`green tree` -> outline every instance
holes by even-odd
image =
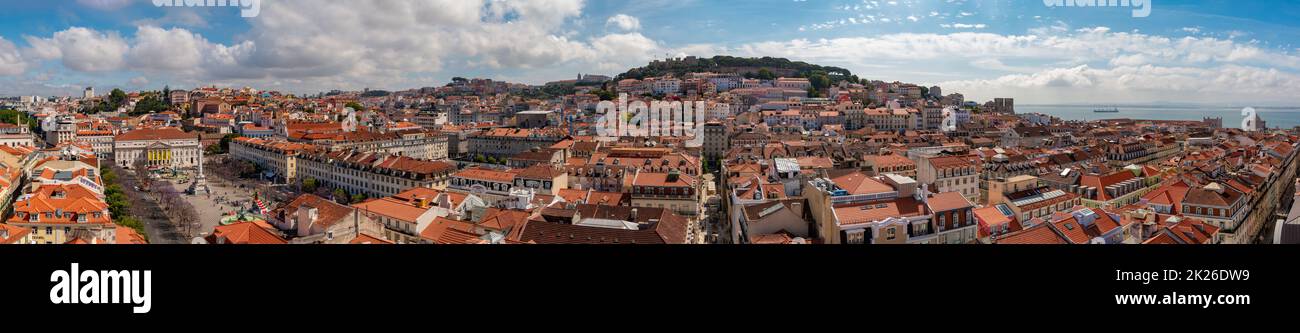
[[[351,197],[344,189],[340,188],[336,188],[332,193],[335,199],[338,203],[346,205],[350,203],[349,201]]]
[[[219,144],[221,153],[229,152],[229,148],[230,144],[233,140],[237,138],[242,137],[242,135],[231,133],[233,134],[228,134],[222,137]]]
[[[109,102],[112,103],[113,109],[117,108],[124,104],[125,104],[127,97],[126,93],[120,89],[115,88],[111,92],[109,96]]]
[[[170,106],[171,104],[171,100],[170,95],[171,91],[169,87],[169,85],[168,85],[164,87],[162,94],[162,98],[165,103]]]
[[[166,103],[156,95],[150,94],[136,103],[135,108],[127,114],[131,116],[138,116],[146,114],[155,113],[166,111],[168,107]]]
[[[110,168],[105,166],[101,168],[101,179],[104,184],[115,184],[117,180],[117,176],[114,171]]]
[[[305,193],[315,193],[318,187],[318,182],[315,178],[307,177],[302,180],[302,191]]]
[[[11,124],[18,124],[18,120],[21,119],[32,128],[29,129],[36,130],[37,121],[32,117],[22,112],[10,109],[0,110],[0,122]]]
[[[831,79],[827,75],[823,74],[818,74],[810,76],[809,80],[815,90],[825,90],[831,86]]]
[[[759,70],[757,74],[757,78],[763,80],[772,80],[777,78],[775,73],[774,73],[766,68],[763,68]]]
[[[610,101],[617,98],[616,93],[606,90],[602,89],[600,90],[596,90],[591,92],[599,97],[601,101]]]
[[[350,108],[358,112],[366,110],[361,104],[354,102],[350,102],[344,105],[347,107]]]
[[[368,199],[368,196],[362,193],[359,193],[351,196],[352,203],[359,203],[363,202]]]

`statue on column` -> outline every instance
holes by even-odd
[[[206,176],[204,172],[204,149],[202,149],[200,143],[200,147],[198,150],[198,154],[197,173],[194,177],[194,179],[188,191],[192,195],[198,195],[202,194],[206,195],[210,194],[210,190],[206,182]]]

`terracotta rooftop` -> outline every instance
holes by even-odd
[[[896,191],[893,187],[874,178],[869,177],[859,172],[852,172],[841,176],[832,178],[832,182],[837,186],[853,195],[880,193]]]
[[[241,222],[229,225],[221,226],[217,226],[212,234],[207,237],[209,243],[216,244],[218,239],[224,238],[227,244],[237,244],[241,245],[248,244],[287,244],[287,241],[278,234],[272,226],[263,221],[255,221],[251,222]]]
[[[480,168],[468,168],[456,173],[452,176],[467,179],[504,183],[509,183],[513,182],[516,176],[515,172],[493,170]]]
[[[354,211],[353,208],[339,204],[312,194],[305,194],[296,198],[288,204],[272,212],[273,216],[279,217],[283,220],[296,213],[299,207],[309,207],[317,209],[317,220],[315,224],[325,227],[331,226],[342,221],[343,218]]]
[[[116,141],[131,141],[154,140],[165,140],[198,139],[198,135],[186,133],[177,128],[169,127],[168,128],[148,129],[139,129],[118,135],[113,139]]]

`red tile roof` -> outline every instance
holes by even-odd
[[[1041,224],[1036,226],[1000,237],[995,241],[999,244],[1022,244],[1026,245],[1035,244],[1049,244],[1053,245],[1066,244],[1071,244],[1070,240],[1059,234],[1046,224]]]
[[[288,204],[272,212],[272,215],[279,217],[283,220],[296,213],[299,208],[305,206],[317,209],[317,219],[315,224],[324,227],[328,227],[340,222],[345,217],[354,211],[353,208],[339,204],[312,194],[305,194],[296,198]]]
[[[349,244],[364,245],[375,245],[394,244],[394,242],[362,233],[352,240]]]
[[[0,237],[0,244],[14,244],[19,241],[31,231],[29,228],[18,227],[0,223]]]
[[[972,208],[975,206],[968,199],[959,193],[955,192],[946,192],[942,193],[934,194],[926,201],[931,211],[935,213],[963,209]]]
[[[495,182],[500,183],[512,183],[516,175],[515,173],[506,171],[501,171],[479,168],[468,168],[456,173],[452,176],[467,179]]]
[[[923,204],[911,197],[905,197],[887,201],[880,201],[865,203],[859,203],[837,206],[833,208],[835,214],[838,218],[840,225],[852,225],[880,221],[893,217],[913,217],[923,215],[925,210]]]
[[[118,135],[113,139],[116,141],[130,141],[153,140],[168,140],[191,139],[198,139],[198,135],[185,133],[179,129],[170,127],[168,128],[146,129],[139,129]]]
[[[287,244],[286,240],[280,236],[278,232],[270,225],[263,221],[255,221],[251,222],[241,222],[229,225],[221,226],[217,226],[212,234],[206,237],[210,244],[218,244],[221,239],[225,240],[224,244],[237,244],[241,245],[250,244],[260,244],[264,245],[279,244]]]
[[[478,238],[479,236],[473,232],[474,226],[468,222],[458,221],[440,217],[436,219],[420,232],[421,238],[436,244],[444,245],[467,244],[481,244],[482,240]]]
[[[852,172],[847,174],[837,177],[831,179],[834,184],[852,195],[879,193],[896,191],[893,187],[859,172]]]

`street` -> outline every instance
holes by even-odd
[[[130,203],[132,216],[144,223],[147,236],[150,244],[187,244],[191,241],[179,230],[171,224],[163,213],[163,209],[153,200],[149,194],[137,190],[138,182],[135,173],[115,165],[113,169],[118,176],[118,180]]]

